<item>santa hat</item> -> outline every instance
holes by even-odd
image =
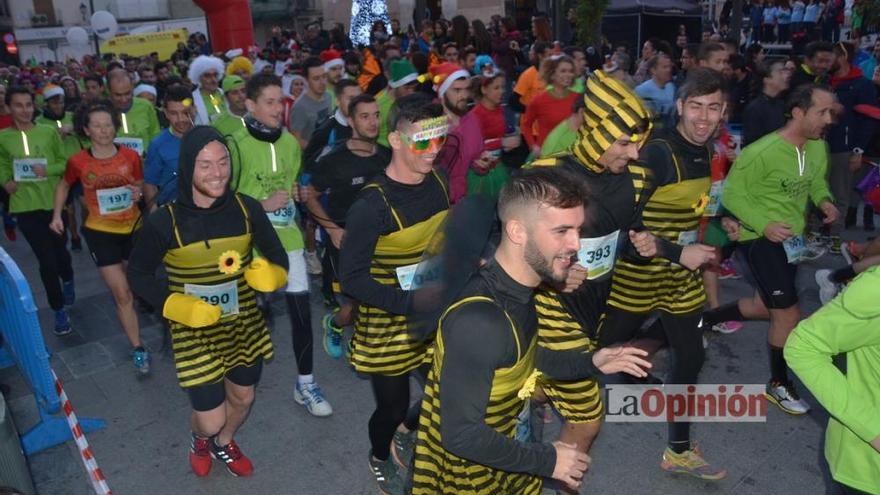
[[[445,93],[456,80],[469,79],[469,73],[458,65],[447,62],[436,65],[429,68],[432,77],[433,87],[441,99]]]
[[[325,71],[337,66],[343,66],[344,62],[342,58],[342,54],[338,51],[332,48],[325,50],[320,53],[320,58],[323,63]]]
[[[64,95],[64,90],[60,86],[52,85],[47,85],[43,90],[42,94],[44,99],[47,100],[55,97]]]
[[[147,84],[140,84],[134,88],[133,93],[136,97],[137,96],[143,93],[151,93],[154,97],[157,96],[157,91],[155,87],[151,85]]]
[[[193,84],[199,84],[200,77],[206,72],[214,69],[219,77],[224,73],[224,64],[222,60],[216,57],[204,55],[200,55],[194,59],[190,65],[187,76]]]
[[[402,59],[392,61],[390,68],[391,77],[389,82],[389,86],[394,89],[398,88],[407,84],[417,81],[418,77],[418,73],[413,65],[409,60]]]

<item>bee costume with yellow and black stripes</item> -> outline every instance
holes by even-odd
[[[539,335],[538,344],[550,350],[573,350],[592,351],[596,346],[597,330],[611,286],[611,270],[619,257],[645,262],[632,248],[628,235],[629,230],[642,230],[641,213],[651,181],[650,170],[632,162],[619,173],[614,173],[598,162],[615,141],[625,137],[633,143],[643,143],[651,129],[651,115],[637,96],[623,83],[597,70],[586,82],[584,121],[577,133],[577,139],[567,153],[533,162],[532,166],[550,166],[563,167],[583,182],[588,193],[585,222],[581,229],[582,245],[591,247],[580,252],[579,263],[589,269],[588,279],[570,295],[544,287],[536,293]],[[542,377],[540,386],[567,423],[588,423],[602,419],[603,408],[597,382],[592,379],[573,381],[550,380]]]
[[[552,476],[556,460],[553,444],[530,441],[527,421],[531,396],[540,373],[535,368],[536,364],[546,373],[558,378],[573,380],[599,373],[592,364],[592,354],[579,351],[559,352],[540,348],[537,344],[537,318],[532,288],[517,283],[493,259],[474,276],[463,291],[461,299],[449,307],[440,319],[431,369],[427,380],[419,423],[413,474],[413,494],[493,494],[529,495],[541,493],[542,478]]]

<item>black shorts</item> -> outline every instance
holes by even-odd
[[[798,304],[798,296],[795,284],[797,269],[797,264],[789,263],[782,244],[772,242],[763,237],[754,241],[742,242],[737,246],[737,254],[747,267],[746,277],[749,282],[758,292],[766,307],[770,309],[785,309]]]
[[[263,361],[261,357],[256,363],[251,366],[247,366],[239,365],[227,371],[224,380],[214,383],[186,388],[192,407],[195,411],[203,412],[212,410],[218,407],[224,402],[226,397],[225,388],[225,380],[244,387],[256,385],[259,381],[261,376]]]
[[[83,227],[81,231],[85,239],[90,253],[93,260],[98,267],[110,266],[121,263],[125,260],[128,260],[132,247],[132,234],[118,234],[98,231]]]

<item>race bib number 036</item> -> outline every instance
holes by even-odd
[[[293,202],[289,201],[286,206],[270,212],[267,212],[269,219],[273,226],[280,227],[288,227],[294,223],[296,213],[296,209]]]
[[[613,269],[617,251],[617,247],[620,231],[618,230],[603,237],[580,239],[580,248],[578,252],[578,263],[587,268],[587,280],[593,280],[598,278],[609,272]]]

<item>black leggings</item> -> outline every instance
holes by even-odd
[[[193,410],[201,412],[211,411],[224,403],[226,397],[225,384],[226,380],[243,387],[254,386],[259,382],[261,376],[263,360],[260,357],[255,363],[249,366],[241,365],[236,366],[228,370],[225,375],[224,379],[214,383],[201,385],[185,388],[190,400]]]
[[[421,405],[420,401],[410,406],[410,386],[409,382],[410,372],[396,376],[389,376],[377,374],[370,375],[373,392],[376,403],[376,408],[369,420],[368,427],[373,457],[382,460],[387,460],[390,453],[390,444],[398,427],[402,422],[410,430],[417,429]],[[412,371],[423,387],[427,374],[427,365]]]
[[[296,294],[284,293],[291,323],[291,331],[293,348],[299,375],[310,375],[313,371],[313,336],[311,324],[309,292]]]
[[[64,305],[61,281],[68,282],[73,280],[73,273],[70,255],[66,248],[66,234],[57,235],[48,228],[53,212],[46,210],[39,210],[30,212],[16,214],[19,228],[32,250],[38,261],[40,276],[48,297],[50,307],[54,310],[61,310]]]
[[[702,332],[698,327],[701,311],[688,314],[672,314],[660,311],[659,320],[671,350],[671,367],[664,383],[673,384],[696,384],[705,358],[705,352],[702,342]],[[614,308],[609,308],[600,332],[600,346],[603,347],[632,340],[649,314],[628,313]],[[685,442],[689,440],[690,423],[677,422],[669,424],[669,443]]]

